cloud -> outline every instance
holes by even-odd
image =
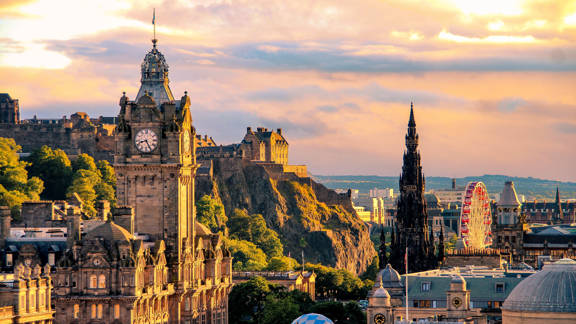
[[[559,132],[567,134],[576,134],[576,124],[572,123],[563,122],[559,123],[556,123],[554,126]]]

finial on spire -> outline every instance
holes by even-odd
[[[408,126],[413,127],[411,126],[416,126],[414,115],[413,108],[413,102],[411,102],[411,104],[410,117]]]

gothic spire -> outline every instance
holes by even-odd
[[[416,127],[415,119],[414,117],[413,106],[413,102],[411,102],[410,118],[409,121],[408,126],[411,127]]]
[[[385,268],[388,261],[387,257],[386,238],[384,230],[384,228],[382,225],[380,236],[379,258],[379,269],[381,270]]]
[[[411,103],[410,114],[410,116],[408,124],[408,130],[405,139],[408,152],[415,152],[418,145],[418,141],[419,137],[416,130],[416,124],[415,120],[413,107],[413,103]]]
[[[555,202],[555,207],[556,211],[555,215],[554,215],[556,219],[555,221],[558,222],[562,222],[564,218],[561,202],[560,200],[559,187],[557,186]]]

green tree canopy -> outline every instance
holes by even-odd
[[[224,229],[227,219],[224,212],[224,207],[221,202],[215,199],[208,195],[203,195],[200,199],[196,201],[196,216],[198,221],[203,224],[209,227],[213,232]]]
[[[94,158],[87,154],[84,153],[79,155],[76,159],[72,161],[72,168],[75,173],[79,170],[87,170],[95,172],[99,172],[97,168],[95,163]]]
[[[22,148],[15,143],[14,139],[8,138],[0,138],[0,204],[11,208],[13,217],[17,218],[19,215],[19,210],[23,201],[28,200],[38,200],[40,194],[44,188],[42,180],[37,177],[28,178],[28,172],[26,169],[27,163],[19,159],[18,151]]]
[[[28,169],[31,176],[35,176],[39,178],[44,182],[45,188],[41,195],[43,199],[54,200],[60,200],[65,199],[66,193],[66,189],[71,185],[73,173],[70,160],[64,151],[57,149],[54,150],[47,146],[42,146],[40,149],[34,150],[28,159],[29,164]]]
[[[283,256],[279,256],[281,257],[271,257],[268,263],[267,270],[272,271],[289,271],[293,270],[298,266],[298,262],[294,259],[289,257]]]
[[[283,247],[277,233],[271,229],[268,228],[262,215],[258,214],[249,215],[245,210],[235,209],[229,219],[227,224],[229,229],[229,233],[231,238],[253,242],[258,247],[264,251],[268,258],[283,256]]]
[[[236,271],[257,271],[262,270],[267,267],[267,259],[265,253],[253,243],[245,240],[225,239],[226,246],[228,247],[233,257],[233,269]]]
[[[313,271],[317,274],[316,283],[316,293],[323,298],[335,298],[343,300],[353,300],[364,299],[374,282],[370,280],[363,281],[352,273],[344,269],[337,269],[317,264],[311,264],[307,263],[305,269],[309,271]]]
[[[96,215],[96,211],[94,207],[97,200],[108,200],[112,206],[115,206],[116,199],[115,194],[115,177],[114,170],[107,161],[99,161],[96,164],[92,157],[86,154],[80,154],[76,159],[72,161],[72,168],[74,171],[72,183],[67,190],[67,198],[76,193],[84,200],[83,210],[88,216],[92,217]]]

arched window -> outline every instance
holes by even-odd
[[[98,319],[102,319],[103,317],[103,306],[102,304],[98,304],[97,311],[97,315]]]
[[[106,276],[104,274],[100,274],[98,280],[98,288],[106,288]]]
[[[96,318],[97,308],[96,304],[92,304],[91,307],[91,318],[94,319]]]
[[[97,288],[97,276],[95,275],[91,275],[89,279],[89,288]]]

